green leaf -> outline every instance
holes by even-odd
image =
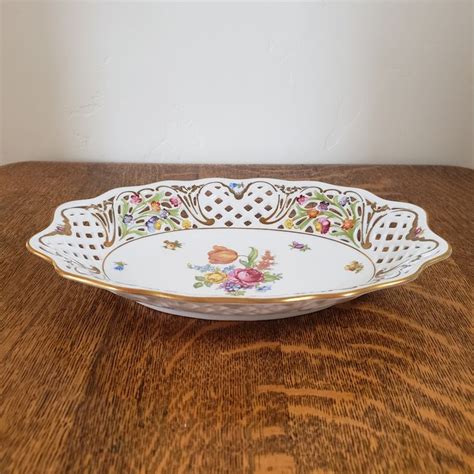
[[[157,212],[153,211],[146,211],[139,213],[139,215],[137,215],[137,217],[135,221],[138,221],[138,219],[144,219],[148,217],[155,216],[156,216]]]
[[[168,209],[169,214],[174,217],[178,217],[179,215],[179,209],[177,208],[172,208]]]
[[[147,203],[148,202],[144,201],[143,202],[137,205],[136,206],[132,211],[132,215],[133,214],[139,213],[140,210],[142,210],[147,207]]]
[[[249,268],[250,266],[248,261],[243,259],[240,259],[239,261],[244,267]]]
[[[334,206],[339,207],[340,207],[338,200],[336,196],[336,195],[332,197],[334,198],[328,198],[328,201],[334,205]]]
[[[158,201],[158,202],[162,200],[163,194],[161,193],[157,193],[146,201],[149,203],[153,201]]]
[[[195,288],[199,288],[203,286],[203,283],[199,282],[195,282],[197,283],[194,283],[193,287]]]
[[[122,238],[127,235],[128,232],[127,227],[124,223],[122,223],[120,224],[121,236]]]
[[[196,276],[195,279],[198,281],[204,281],[205,279],[205,278],[200,276]]]
[[[317,200],[323,201],[327,201],[327,197],[323,194],[319,192],[315,191],[313,195],[313,197]]]
[[[134,230],[130,232],[140,236],[144,236],[147,235],[147,232],[138,230]]]
[[[122,200],[122,216],[123,216],[128,213],[129,206],[129,202],[127,200],[123,199]]]
[[[258,258],[258,251],[256,248],[252,247],[251,246],[251,250],[248,256],[248,266],[251,267],[255,266],[257,258]]]
[[[359,246],[359,243],[355,241],[354,235],[358,225],[358,224],[357,220],[353,228],[348,231],[347,230],[347,235],[351,240],[352,242],[358,246]]]
[[[356,208],[357,204],[358,203],[354,202],[350,204],[351,213],[353,218],[357,217],[356,216]]]
[[[312,219],[313,218],[308,218],[303,221],[303,222],[298,225],[297,224],[297,228],[302,229],[306,228],[306,227],[310,222]]]
[[[327,210],[321,212],[320,216],[324,216],[335,219],[341,220],[342,218],[343,217],[331,211]]]
[[[265,272],[264,275],[264,282],[273,282],[281,279],[282,277],[282,275],[280,274],[276,274],[268,272]]]
[[[179,227],[170,219],[168,218],[163,220],[175,230],[179,229]]]
[[[204,283],[206,287],[211,287],[212,285],[212,283],[210,282],[206,282]]]

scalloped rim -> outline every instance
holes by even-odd
[[[315,300],[352,298],[382,289],[397,286],[415,280],[428,266],[449,258],[452,252],[450,244],[432,231],[429,227],[427,213],[421,208],[413,204],[397,201],[389,201],[361,188],[346,187],[317,181],[284,180],[268,178],[237,179],[241,182],[258,181],[264,180],[274,182],[304,186],[309,185],[315,185],[332,186],[341,190],[358,192],[384,204],[406,205],[414,209],[425,218],[427,228],[433,238],[437,239],[439,243],[445,245],[446,249],[442,254],[428,259],[419,265],[416,271],[403,277],[354,289],[348,291],[328,293],[319,293],[281,297],[216,297],[194,296],[175,293],[170,293],[138,287],[129,287],[106,282],[61,269],[53,258],[33,246],[32,240],[41,236],[52,229],[57,216],[63,208],[109,198],[123,191],[138,190],[145,187],[167,184],[204,184],[212,180],[220,180],[227,182],[237,180],[228,178],[206,178],[198,180],[169,180],[135,186],[113,188],[93,198],[65,202],[56,208],[51,224],[46,228],[32,236],[26,243],[26,247],[31,253],[40,257],[50,263],[58,274],[67,279],[110,291],[119,295],[126,294],[154,296],[162,298],[181,301],[241,304],[266,304]]]

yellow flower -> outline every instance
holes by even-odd
[[[223,272],[217,271],[205,274],[205,281],[212,284],[216,284],[221,283],[227,279],[227,275]]]
[[[287,229],[292,229],[294,226],[293,220],[291,219],[287,219],[284,223],[284,227]]]
[[[156,230],[160,230],[162,225],[160,220],[158,220],[153,224],[155,225],[153,225]]]
[[[356,273],[358,273],[363,270],[364,267],[363,266],[360,262],[356,261],[353,261],[346,265],[345,266],[344,268],[349,271],[353,271]]]
[[[182,227],[185,229],[190,229],[192,226],[192,224],[190,220],[188,219],[184,219],[182,222]]]
[[[318,220],[314,225],[315,230],[318,232],[320,232],[322,228],[322,225]]]

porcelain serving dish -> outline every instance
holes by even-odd
[[[58,208],[49,227],[32,237],[27,244],[29,250],[51,262],[59,274],[67,278],[105,289],[154,309],[178,315],[221,320],[256,320],[282,318],[313,312],[373,291],[404,283],[413,279],[428,265],[448,257],[451,251],[448,243],[428,229],[425,211],[415,205],[382,199],[365,190],[332,185],[321,182],[302,182],[267,179],[234,180],[214,178],[195,181],[166,181],[140,186],[113,189],[95,198],[65,203]]]

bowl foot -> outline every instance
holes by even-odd
[[[209,320],[232,321],[253,321],[272,320],[288,318],[316,312],[334,305],[337,303],[332,301],[320,306],[316,309],[308,310],[309,309],[278,313],[260,314],[252,314],[252,310],[249,310],[248,314],[232,314],[228,315],[222,314],[213,314],[194,311],[189,311],[164,307],[158,305],[154,305],[137,301],[140,304],[147,307],[161,312],[186,317]]]

